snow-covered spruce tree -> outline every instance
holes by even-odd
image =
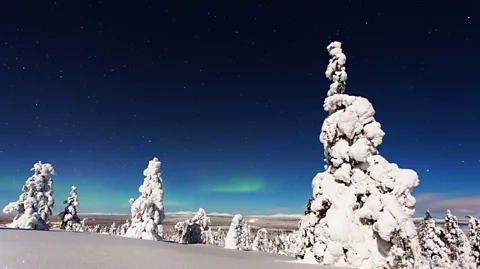
[[[88,218],[83,218],[81,221],[81,228],[82,232],[87,232],[88,230],[88,226],[86,224],[86,220],[87,222]]]
[[[52,164],[37,162],[31,170],[35,174],[27,179],[25,184],[22,188],[23,192],[19,197],[19,200],[15,202],[10,202],[3,210],[4,214],[9,214],[17,210],[17,214],[14,218],[13,222],[7,225],[7,227],[14,228],[35,229],[48,230],[54,204],[53,193],[53,180],[49,177],[56,174]]]
[[[125,235],[130,225],[130,221],[127,219],[125,223],[120,227],[119,231],[119,235]]]
[[[222,227],[218,227],[218,228],[216,231],[212,232],[213,237],[214,245],[222,247],[226,246],[225,245],[225,232],[220,228]]]
[[[190,241],[190,231],[189,233],[190,220],[185,220],[187,221],[183,221],[176,223],[176,225],[174,227],[175,232],[174,241],[181,244],[188,244]]]
[[[179,243],[186,244],[196,244],[200,243],[207,244],[213,244],[213,236],[209,228],[210,218],[206,214],[203,208],[199,208],[199,209],[196,213],[192,219],[180,222],[177,223],[174,228],[175,230],[175,236],[174,240]]]
[[[319,173],[312,180],[313,199],[307,209],[306,214],[299,223],[300,235],[297,242],[297,257],[301,259],[311,259],[320,264],[362,268],[414,268],[415,259],[419,254],[418,240],[413,220],[415,199],[411,194],[412,189],[419,184],[418,174],[412,170],[401,169],[395,164],[391,164],[378,153],[376,147],[381,144],[384,133],[374,117],[375,112],[371,103],[365,98],[344,94],[347,77],[345,70],[346,57],[342,50],[340,42],[333,42],[326,47],[332,57],[325,73],[332,82],[324,103],[324,109],[330,113],[323,123],[320,139],[324,146],[325,160],[325,172]]]
[[[476,268],[474,263],[471,254],[470,244],[467,237],[463,231],[459,228],[457,217],[451,214],[450,210],[446,210],[445,227],[445,242],[450,252],[450,259],[452,263],[452,268],[472,269]]]
[[[113,235],[117,235],[117,227],[116,222],[113,222],[109,229],[109,234]]]
[[[418,231],[419,242],[422,255],[425,257],[429,264],[429,268],[445,268],[443,269],[451,268],[451,262],[449,258],[450,251],[447,247],[445,241],[445,232],[442,228],[437,226],[429,211],[427,210],[424,218],[420,224]]]
[[[268,236],[268,232],[266,228],[262,228],[257,231],[257,233],[252,244],[252,250],[257,251],[269,252],[269,253],[273,252],[273,243],[269,240]]]
[[[471,216],[466,216],[469,220],[469,241],[471,249],[471,254],[473,261],[477,268],[480,268],[480,224],[479,220]]]
[[[210,241],[212,240],[212,235],[209,227],[210,221],[210,219],[203,208],[199,208],[195,215],[194,216],[191,221],[191,226],[190,230],[191,234],[190,239],[191,239],[191,243],[201,243],[206,244]]]
[[[298,231],[294,231],[289,233],[283,232],[275,236],[273,242],[272,242],[274,246],[272,253],[285,256],[295,256],[296,252],[296,240],[298,236]]]
[[[130,199],[131,207],[131,225],[126,232],[125,236],[134,238],[159,241],[163,236],[163,230],[162,223],[165,217],[163,202],[164,193],[162,188],[161,167],[161,163],[157,158],[150,161],[148,166],[143,173],[145,177],[143,185],[139,187],[140,196],[136,201],[132,198]]]
[[[77,210],[76,208],[78,205],[78,200],[77,189],[74,185],[73,187],[72,185],[70,195],[67,200],[66,200],[62,203],[66,204],[66,206],[63,211],[59,214],[59,216],[62,221],[61,226],[60,224],[60,229],[65,230],[73,230],[73,226],[76,224],[80,223],[80,219],[77,214]]]
[[[225,238],[225,249],[247,250],[251,249],[250,248],[249,237],[250,231],[250,227],[246,223],[242,215],[238,214],[233,217],[228,233]]]

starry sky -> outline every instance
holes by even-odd
[[[81,212],[129,213],[129,197],[138,197],[138,187],[143,181],[143,171],[154,156],[162,161],[166,212],[204,209],[208,212],[224,212],[248,214],[302,213],[311,193],[311,180],[316,173],[323,170],[323,147],[318,138],[322,123],[327,114],[322,107],[329,85],[324,73],[329,57],[325,47],[332,41],[341,41],[347,57],[347,93],[366,97],[372,102],[386,135],[379,149],[383,156],[401,167],[415,169],[422,183],[414,190],[420,211],[428,207],[439,215],[448,207],[458,214],[480,212],[479,180],[480,155],[477,77],[480,41],[480,4],[475,1],[460,0],[454,5],[436,1],[337,1],[135,1],[26,1],[5,1],[0,12],[0,205],[18,199],[23,182],[32,174],[28,171],[36,161],[49,162],[56,168],[55,184],[56,212],[60,211],[62,201],[68,196],[71,185],[77,185]]]

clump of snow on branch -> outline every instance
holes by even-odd
[[[233,218],[228,232],[225,238],[225,248],[227,249],[246,250],[250,250],[249,234],[250,236],[250,227],[246,223],[242,215],[236,214]]]
[[[414,213],[415,198],[411,194],[413,188],[419,184],[418,174],[413,170],[401,169],[395,164],[390,163],[378,153],[377,148],[382,142],[384,134],[380,124],[374,117],[375,112],[371,103],[365,98],[344,94],[347,77],[345,70],[346,57],[342,50],[340,42],[333,42],[326,48],[332,57],[325,73],[332,82],[324,103],[324,109],[330,113],[323,123],[320,140],[323,144],[326,164],[325,171],[316,175],[312,182],[313,197],[307,206],[306,214],[299,223],[299,236],[297,240],[296,256],[300,259],[311,259],[321,264],[361,268],[413,268],[419,253],[418,239],[412,217]]]
[[[43,164],[39,162],[33,165],[35,166],[30,170],[34,172],[34,175],[27,179],[26,183],[22,188],[23,192],[19,197],[18,201],[9,203],[3,210],[6,215],[16,211],[17,213],[12,223],[7,224],[7,227],[13,228],[36,229],[49,229],[50,217],[51,217],[54,205],[53,192],[53,179],[49,176],[55,175],[55,171],[52,165],[48,163]]]
[[[471,254],[470,244],[467,237],[463,231],[459,228],[457,217],[452,214],[449,209],[447,210],[445,220],[445,234],[444,238],[450,254],[449,256],[452,263],[452,267],[455,268],[472,269],[476,268],[473,262],[473,258]]]
[[[148,166],[143,173],[145,177],[143,185],[139,186],[140,197],[135,200],[132,198],[130,199],[131,207],[131,224],[126,233],[125,236],[135,238],[158,241],[162,239],[163,235],[163,228],[162,223],[165,217],[164,211],[163,200],[164,195],[161,174],[161,163],[157,158],[150,161]]]
[[[450,251],[447,247],[445,241],[445,231],[440,227],[436,226],[435,221],[432,217],[429,211],[427,210],[425,217],[422,221],[418,230],[419,241],[421,253],[425,258],[431,268],[441,268],[448,269],[452,268],[451,266],[451,262],[449,258]]]
[[[72,186],[71,189],[70,195],[67,200],[64,201],[64,204],[66,204],[66,206],[63,211],[59,214],[59,216],[62,222],[60,228],[60,229],[69,230],[73,230],[74,225],[79,223],[80,219],[77,215],[78,198],[76,186]]]

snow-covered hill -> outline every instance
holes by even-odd
[[[110,269],[127,269],[138,268],[147,269],[151,268],[160,269],[189,269],[193,268],[204,269],[225,269],[265,268],[286,269],[333,268],[293,262],[293,258],[261,252],[228,250],[218,247],[203,245],[186,245],[164,242],[158,242],[106,235],[56,231],[20,230],[2,228],[0,232],[0,268],[31,269],[62,269],[66,268],[73,269],[95,268]]]

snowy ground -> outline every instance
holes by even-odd
[[[201,269],[205,268],[212,269],[243,269],[247,268],[256,269],[270,268],[281,269],[321,268],[326,269],[333,267],[320,267],[316,265],[294,263],[292,258],[261,252],[228,250],[214,246],[200,245],[184,245],[173,243],[148,241],[108,235],[55,231],[19,230],[0,228],[0,268],[15,269],[62,269],[66,268],[73,269],[96,268],[107,269],[111,268],[122,269],[140,268],[145,269],[153,268],[178,269]]]

